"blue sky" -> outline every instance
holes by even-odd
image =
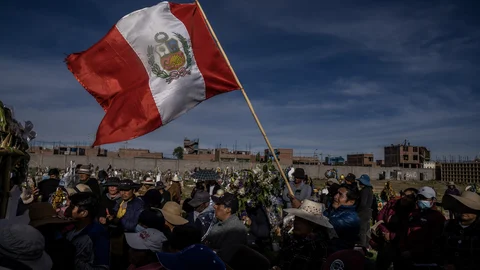
[[[480,84],[478,79],[480,54],[480,20],[474,17],[480,6],[479,1],[407,1],[349,1],[225,0],[211,1],[203,0],[203,7],[248,94],[273,146],[280,148],[294,148],[297,155],[312,155],[318,153],[337,155],[361,152],[374,153],[377,158],[383,158],[383,146],[400,143],[407,138],[412,144],[429,146],[433,158],[451,155],[473,156],[480,155]],[[0,2],[0,35],[0,97],[4,103],[14,108],[16,119],[34,121],[39,141],[91,141],[104,114],[94,99],[79,85],[63,63],[66,54],[85,50],[102,38],[119,19],[132,11],[159,3],[151,0],[125,1],[95,0],[43,1],[19,1],[8,0]],[[150,134],[129,142],[128,147],[146,147],[170,155],[174,147],[182,144],[184,137],[200,138],[200,147],[207,148],[219,145],[233,147],[236,140],[238,150],[250,145],[253,152],[267,147],[240,93],[236,91],[216,97],[201,104],[182,117]],[[123,144],[107,146],[116,149]]]

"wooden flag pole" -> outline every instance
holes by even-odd
[[[270,152],[272,153],[275,162],[280,172],[282,177],[284,180],[290,194],[294,196],[293,191],[286,176],[284,171],[281,166],[274,152],[274,150],[258,117],[255,112],[250,100],[246,93],[233,68],[214,31],[198,0],[195,1],[215,41],[227,63],[231,71],[232,72],[237,83],[240,87],[240,91],[241,91],[248,106],[266,142]]]

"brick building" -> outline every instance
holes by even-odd
[[[351,155],[347,155],[347,165],[350,166],[358,166],[371,167],[375,166],[374,155],[372,154],[349,154]]]
[[[424,162],[430,161],[430,151],[426,147],[422,146],[412,146],[406,143],[402,145],[394,145],[388,146],[384,148],[385,164],[386,167],[391,167],[414,168],[422,168]]]
[[[293,163],[294,158],[293,153],[293,149],[289,148],[276,148],[278,149],[274,149],[275,154],[279,160],[279,162],[283,165],[292,165]],[[265,149],[264,152],[263,160],[266,161],[273,158],[273,156],[269,149]]]
[[[57,155],[80,156],[100,156],[109,157],[132,158],[140,157],[147,158],[163,158],[163,153],[151,152],[147,149],[122,148],[117,151],[109,151],[100,147],[80,146],[54,146],[51,148],[39,146],[33,146],[29,148],[29,153],[35,154],[50,155]]]

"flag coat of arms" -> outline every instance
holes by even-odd
[[[138,10],[123,17],[101,40],[86,51],[69,55],[66,60],[67,66],[81,84],[97,101],[106,113],[98,129],[94,145],[99,145],[130,140],[151,132],[175,119],[205,100],[219,94],[236,90],[240,88],[232,71],[213,38],[202,14],[196,4],[178,4],[162,2],[155,6]]]

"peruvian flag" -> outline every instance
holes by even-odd
[[[162,2],[155,6],[138,10],[123,17],[108,33],[105,37],[86,51],[69,55],[66,60],[67,66],[76,78],[104,109],[106,113],[98,128],[94,145],[99,145],[130,140],[151,132],[175,119],[205,100],[219,94],[236,90],[240,88],[232,71],[221,53],[206,24],[199,7],[195,4],[178,4]]]

